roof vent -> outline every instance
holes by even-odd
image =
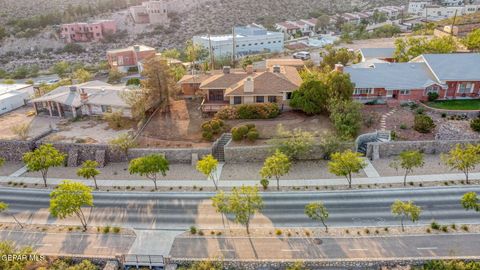
[[[281,67],[278,65],[274,65],[273,68],[273,72],[276,73],[280,73],[281,71]]]
[[[72,86],[69,87],[70,91],[72,92],[76,92],[77,90],[77,86],[72,85]]]

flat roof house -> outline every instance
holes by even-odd
[[[122,93],[126,91],[136,91],[122,86],[114,86],[104,82],[98,81],[91,81],[85,83],[67,86],[61,86],[46,94],[41,97],[31,100],[37,114],[47,114],[53,117],[74,118],[85,115],[102,115],[108,112],[122,112],[124,117],[131,117],[131,106],[126,103],[122,98]]]
[[[361,62],[365,62],[370,60],[377,59],[389,62],[394,62],[394,58],[395,48],[362,48],[358,50],[358,51],[361,56],[362,57]]]
[[[451,54],[427,54],[419,56],[408,63],[374,63],[370,67],[358,66],[347,67],[343,70],[350,75],[352,81],[355,85],[354,96],[355,99],[366,102],[375,100],[390,103],[396,103],[404,101],[424,101],[428,99],[428,94],[433,92],[438,94],[440,99],[458,99],[479,98],[480,92],[480,53],[455,53]]]
[[[107,51],[107,60],[111,68],[116,68],[122,72],[127,72],[132,69],[137,70],[141,73],[141,61],[151,58],[156,56],[156,52],[155,48],[143,45],[135,45],[125,48],[116,49]]]
[[[0,84],[0,115],[16,109],[27,104],[27,102],[34,94],[34,89],[32,85],[26,84]]]
[[[104,39],[106,35],[112,34],[116,33],[117,29],[116,22],[112,20],[100,20],[86,23],[84,22],[78,22],[66,24],[61,24],[61,37],[65,43],[80,42],[90,42],[94,41],[98,42]]]

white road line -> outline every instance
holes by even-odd
[[[298,252],[301,250],[297,249],[283,249],[280,251],[285,252]]]
[[[435,247],[419,247],[416,249],[421,250],[435,250],[439,248]]]
[[[217,251],[224,252],[233,252],[236,250],[232,249],[220,249]]]
[[[368,251],[368,249],[365,249],[360,248],[356,249],[348,249],[351,251]]]

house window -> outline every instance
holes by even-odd
[[[355,88],[354,93],[356,95],[362,95],[369,94],[373,94],[373,89],[371,88]]]
[[[235,105],[243,103],[242,102],[242,98],[239,96],[234,96],[234,103]]]
[[[439,86],[433,85],[435,86],[430,86],[425,89],[425,95],[428,95],[430,93],[436,93],[438,94],[440,89]]]
[[[264,96],[256,96],[256,103],[263,103],[264,101]]]
[[[290,100],[292,97],[292,92],[287,92],[286,95],[286,100]]]
[[[410,95],[410,90],[404,89],[400,90],[399,91],[400,95]]]
[[[111,106],[103,105],[101,107],[103,113],[110,113],[112,112],[112,108]]]
[[[268,102],[272,103],[276,103],[276,96],[268,96]]]
[[[458,93],[462,93],[460,94],[467,93],[471,93],[473,89],[473,83],[469,82],[463,82],[465,83],[460,83],[458,86]]]

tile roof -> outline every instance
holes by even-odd
[[[409,89],[422,89],[430,85],[439,83],[429,69],[425,63],[376,63],[373,68],[364,68],[346,67],[344,72],[350,74],[351,80],[355,85],[356,88],[384,88],[388,90]]]
[[[241,72],[243,73],[233,73],[225,74],[223,73],[214,75],[207,79],[202,82],[200,86],[201,89],[225,89],[249,76],[246,72]]]
[[[451,54],[428,54],[422,55],[412,60],[412,62],[425,62],[433,72],[437,79],[443,82],[450,81],[480,81],[480,53],[453,53]]]
[[[232,86],[226,90],[225,96],[257,95],[275,95],[277,96],[282,95],[283,92],[289,92],[298,89],[298,85],[295,84],[289,81],[287,77],[280,73],[274,73],[270,71],[267,71],[260,73],[253,76],[254,86],[254,91],[251,93],[244,93],[244,84],[247,78],[244,79]]]

